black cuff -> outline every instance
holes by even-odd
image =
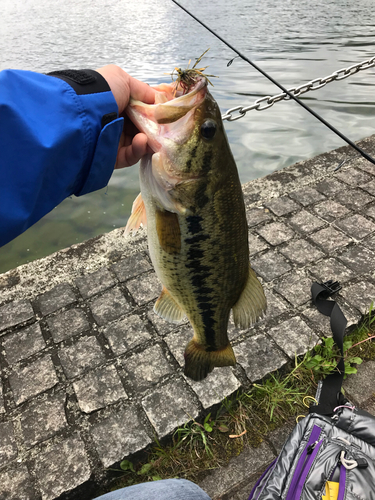
[[[47,73],[48,76],[53,76],[63,80],[69,84],[75,91],[77,95],[81,95],[112,91],[104,77],[99,73],[91,69],[77,70],[67,69],[69,70],[60,70]]]

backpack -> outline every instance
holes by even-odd
[[[337,282],[329,281],[321,284],[316,283],[312,284],[312,298],[319,311],[331,318],[331,327],[334,339],[341,351],[342,357],[338,365],[338,370],[325,378],[323,382],[319,383],[316,398],[317,404],[309,408],[309,415],[298,422],[296,426],[285,443],[280,454],[261,476],[250,493],[249,500],[375,500],[375,417],[351,404],[341,393],[341,387],[345,371],[343,356],[343,339],[347,321],[336,302],[326,299],[341,288]]]

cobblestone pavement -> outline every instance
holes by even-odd
[[[109,474],[105,469],[146,449],[157,436],[160,440],[191,417],[197,418],[241,387],[248,387],[268,374],[291,363],[296,353],[302,354],[315,345],[320,335],[329,333],[329,320],[321,316],[310,304],[310,288],[313,281],[334,278],[344,284],[338,300],[351,325],[357,324],[375,296],[375,167],[361,158],[351,159],[340,172],[332,173],[346,149],[342,148],[244,185],[250,240],[251,264],[263,282],[268,300],[268,316],[248,330],[239,330],[230,325],[229,334],[238,362],[236,367],[216,369],[202,382],[193,382],[183,376],[183,350],[193,331],[186,321],[180,326],[164,322],[153,313],[152,308],[161,288],[148,257],[144,235],[132,243],[119,242],[128,249],[123,254],[115,249],[91,271],[88,247],[61,252],[34,265],[38,272],[30,279],[31,267],[25,266],[0,277],[0,500],[51,500],[59,498],[92,499]],[[271,460],[277,449],[280,433],[256,450],[250,450],[244,465],[228,465],[227,477],[246,477],[246,468],[254,472]],[[78,262],[67,275],[58,270],[77,254]],[[374,136],[363,142],[370,153],[375,144]],[[242,483],[237,483],[234,499],[240,499]],[[206,489],[219,499],[218,489],[212,493],[208,477]],[[370,385],[367,396],[372,396]]]

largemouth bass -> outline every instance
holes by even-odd
[[[156,273],[164,287],[154,307],[155,312],[167,321],[178,322],[187,316],[195,332],[185,351],[185,375],[195,380],[201,380],[216,367],[235,365],[235,356],[226,334],[231,309],[236,327],[247,328],[266,311],[266,301],[262,287],[249,263],[248,232],[243,195],[236,165],[229,146],[218,106],[208,90],[206,78],[199,76],[188,91],[177,82],[156,87],[157,92],[154,106],[132,100],[126,111],[138,128],[147,135],[149,144],[154,153],[142,158],[140,170],[141,193],[136,200],[126,229],[127,233],[143,224],[147,226],[149,251]]]

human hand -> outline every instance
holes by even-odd
[[[146,154],[150,152],[147,142],[147,136],[139,131],[124,112],[128,104],[130,97],[152,105],[155,97],[155,91],[148,85],[132,77],[118,66],[114,65],[108,65],[96,70],[99,73],[105,78],[116,100],[119,110],[119,116],[124,117],[124,125],[119,144],[115,168],[117,169],[130,166],[136,163]]]

